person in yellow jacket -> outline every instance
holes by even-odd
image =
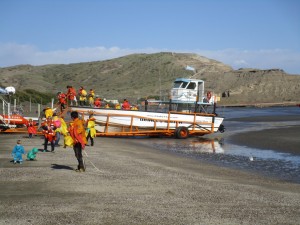
[[[95,119],[92,114],[91,116],[90,114],[89,118],[86,123],[86,133],[87,143],[90,138],[91,140],[91,146],[95,145],[94,144],[94,138],[96,137],[95,120]]]
[[[69,128],[68,129],[68,125],[67,128],[66,133],[64,135],[64,148],[69,147],[73,147],[74,143],[73,139],[70,135],[69,133],[69,129],[70,128],[74,127],[73,126],[73,122],[71,121],[69,124]]]
[[[61,135],[61,121],[59,117],[54,113],[53,116],[53,123],[56,129],[55,130],[55,135],[56,137],[55,142],[55,146],[59,146],[59,143]]]
[[[131,108],[131,110],[138,110],[138,109],[137,105],[133,105]]]
[[[91,108],[94,104],[94,101],[95,93],[93,89],[90,89],[88,97],[90,107],[91,105]]]
[[[59,118],[61,122],[61,130],[60,128],[61,134],[65,135],[64,136],[68,134],[68,128],[63,116],[62,116]]]
[[[85,89],[81,86],[79,90],[79,105],[82,106],[86,105],[87,97],[87,93]]]
[[[64,137],[65,136],[68,134],[68,130],[66,122],[64,121],[64,117],[58,117],[55,113],[53,116],[53,123],[55,126],[56,127],[55,131],[56,135],[55,146],[59,146],[59,142],[61,138],[61,133]]]
[[[54,112],[50,107],[46,107],[44,110],[45,117],[48,118],[52,117],[54,113]]]

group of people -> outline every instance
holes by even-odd
[[[91,146],[94,146],[94,139],[96,136],[95,119],[91,113],[88,120],[85,121],[79,117],[78,111],[71,112],[71,121],[68,126],[63,117],[59,117],[55,114],[48,114],[41,125],[41,129],[44,136],[44,145],[43,152],[48,152],[48,143],[50,143],[51,148],[51,152],[55,152],[55,147],[60,146],[59,143],[62,134],[64,138],[64,149],[68,146],[73,147],[76,159],[77,157],[78,165],[76,171],[81,172],[85,172],[85,166],[83,160],[82,154],[82,150],[88,145],[89,139]],[[21,140],[18,140],[17,144],[14,148],[12,153],[13,157],[13,162],[15,163],[19,162],[21,164],[23,161],[22,155],[25,154],[24,148],[21,144]],[[36,125],[32,122],[32,118],[28,122],[27,127],[29,138],[32,138],[35,133],[36,135]],[[27,154],[27,158],[30,160],[34,160],[39,149],[35,148]]]
[[[68,85],[67,87],[67,91],[66,93],[60,92],[57,93],[58,103],[60,104],[61,110],[62,112],[66,107],[66,105],[69,105],[74,106],[72,105],[79,106],[77,105],[84,106],[88,105],[90,106],[94,106],[95,98],[95,91],[92,89],[88,90],[90,91],[88,93],[83,86],[80,87],[78,93],[77,93],[75,88],[72,86]],[[77,98],[77,96],[79,100],[79,104]]]
[[[109,108],[117,109],[128,110],[138,110],[138,106],[136,105],[131,105],[127,99],[124,99],[122,104],[117,103],[115,104],[111,104],[110,106],[110,104],[106,102],[104,105],[104,108],[108,109]],[[97,97],[94,103],[94,107],[97,108],[101,108],[103,104],[101,103],[102,99],[98,98]]]
[[[42,123],[40,128],[41,128],[44,138],[44,144],[43,152],[48,152],[48,143],[50,143],[51,148],[51,152],[54,152],[56,147],[60,146],[61,134],[64,138],[64,149],[68,146],[72,146],[76,157],[78,161],[78,165],[76,171],[82,172],[85,171],[85,167],[82,156],[82,151],[88,143],[89,139],[92,147],[94,144],[94,138],[96,137],[95,120],[92,114],[87,121],[79,118],[78,112],[74,111],[71,114],[72,121],[68,124],[64,121],[64,117],[62,114],[59,118],[53,109],[47,106],[44,110],[44,114],[45,118]],[[95,93],[93,89],[90,89],[89,93],[81,86],[77,94],[74,87],[67,85],[67,93],[59,92],[57,94],[61,112],[63,112],[67,105],[78,105],[77,96],[79,97],[79,105],[82,106],[89,105],[98,108],[103,107],[102,99],[98,97],[95,98]],[[12,155],[14,164],[18,162],[21,164],[23,161],[22,155],[26,153],[19,139],[16,146],[13,149]],[[109,108],[114,107],[115,109],[130,110],[138,110],[137,105],[131,105],[126,98],[124,99],[122,104],[111,105],[106,103],[103,108]],[[29,138],[33,138],[33,136],[37,134],[36,123],[30,118],[26,124]],[[27,153],[27,160],[35,160],[39,150],[36,147]]]
[[[23,163],[23,159],[22,155],[25,154],[26,154],[24,147],[21,144],[21,140],[17,140],[17,144],[14,147],[12,151],[13,162],[14,164],[18,163],[21,164]],[[33,148],[32,150],[27,153],[27,160],[35,160],[36,158],[36,154],[38,153],[38,149],[37,148]]]
[[[77,93],[75,88],[72,86],[67,85],[67,93],[59,92],[57,94],[58,102],[60,105],[60,109],[62,113],[65,108],[66,108],[66,105],[74,106],[88,106],[98,108],[104,107],[105,108],[110,108],[128,110],[138,110],[138,106],[136,105],[130,105],[130,104],[127,99],[124,99],[123,103],[121,104],[118,103],[116,104],[103,103],[103,99],[95,95],[95,91],[92,89],[89,90],[89,93],[82,85],[79,89],[78,93]]]
[[[44,152],[48,151],[47,148],[49,142],[51,146],[51,152],[54,152],[55,147],[60,145],[59,144],[61,134],[65,136],[67,133],[67,125],[65,121],[63,116],[59,117],[55,114],[51,115],[53,116],[46,116],[41,125],[41,128],[44,135]]]
[[[90,138],[91,146],[95,145],[94,144],[94,138],[96,137],[95,120],[92,114],[88,117],[90,118],[86,121],[80,119],[77,111],[73,111],[70,115],[72,120],[68,126],[62,117],[60,118],[56,117],[52,118],[47,118],[46,122],[44,125],[43,130],[45,139],[44,146],[44,151],[47,151],[47,145],[49,141],[51,145],[51,152],[54,152],[55,146],[59,146],[58,145],[60,138],[61,133],[64,137],[64,147],[68,146],[72,146],[74,150],[75,156],[77,158],[78,164],[76,171],[79,172],[85,172],[85,167],[82,155],[82,151],[88,143]]]

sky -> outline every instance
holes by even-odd
[[[300,74],[300,0],[0,0],[0,68],[22,64],[40,65],[51,64],[64,64],[105,60],[119,57],[135,53],[151,53],[164,52],[193,53],[225,63],[233,68],[281,69],[290,74]]]

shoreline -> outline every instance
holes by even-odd
[[[219,103],[218,106],[221,107],[254,107],[258,108],[273,107],[293,107],[298,106],[299,108],[300,102],[272,102],[270,103],[262,102],[260,103],[224,103],[226,104]]]
[[[250,131],[232,135],[229,139],[230,142],[236,145],[240,145],[263,150],[274,150],[280,152],[288,153],[296,155],[300,155],[300,126],[292,126],[284,128],[278,128],[266,129],[258,131]]]
[[[270,127],[262,128],[261,130],[253,131],[248,131],[229,135],[228,138],[229,142],[236,145],[246,146],[251,148],[255,148],[263,150],[265,149],[270,150],[298,155],[300,155],[300,125],[287,125],[283,122],[295,122],[300,121],[300,115],[296,115],[280,116],[275,115],[273,116],[258,116],[238,118],[233,118],[226,120],[230,123],[232,121],[236,122],[255,123],[269,122],[280,123],[284,123],[280,126],[271,128]]]

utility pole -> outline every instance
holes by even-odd
[[[160,69],[159,72],[159,87],[160,97],[160,101],[162,97],[161,94],[161,78]]]

